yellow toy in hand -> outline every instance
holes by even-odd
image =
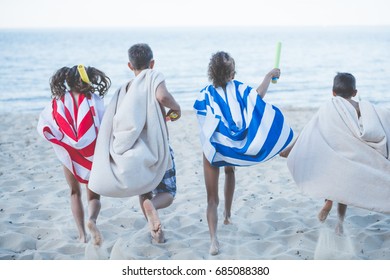
[[[172,112],[169,114],[169,118],[172,119],[170,120],[178,118],[178,114],[174,113],[176,112]]]

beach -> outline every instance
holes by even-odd
[[[221,247],[219,255],[212,256],[208,253],[210,243],[206,215],[206,194],[203,177],[202,156],[195,113],[191,111],[184,111],[181,119],[176,122],[169,122],[170,140],[174,152],[177,171],[177,195],[172,206],[158,211],[167,242],[161,244],[153,244],[146,221],[139,206],[138,198],[101,198],[102,207],[97,223],[104,239],[102,247],[96,247],[90,242],[81,244],[77,239],[77,230],[71,213],[69,191],[61,166],[50,144],[39,136],[36,130],[39,112],[1,114],[0,139],[0,260],[93,260],[98,259],[145,260],[149,259],[160,260],[312,260],[322,259],[390,260],[390,216],[352,207],[348,208],[345,223],[345,232],[343,236],[334,235],[334,228],[337,221],[336,206],[331,212],[325,223],[318,222],[317,215],[323,204],[323,200],[313,199],[303,194],[294,183],[286,164],[286,159],[278,156],[264,163],[249,167],[236,168],[236,190],[233,202],[231,225],[223,225],[223,176],[220,176],[220,198],[218,235]],[[281,107],[296,136],[315,112],[315,109]],[[85,188],[83,189],[83,202],[86,210]]]

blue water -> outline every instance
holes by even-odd
[[[317,107],[331,96],[331,88],[334,75],[339,71],[351,72],[357,79],[357,85],[361,98],[390,107],[390,27],[322,27],[310,28],[296,27],[292,28],[284,27],[262,28],[249,27],[233,28],[194,28],[71,30],[0,30],[0,112],[39,111],[50,101],[49,79],[54,72],[63,66],[72,66],[78,64],[97,67],[105,72],[112,80],[112,86],[106,98],[107,105],[116,88],[134,76],[127,67],[127,50],[133,43],[146,42],[152,47],[156,61],[155,68],[164,73],[168,88],[184,109],[190,109],[199,91],[208,83],[207,68],[211,54],[220,50],[228,51],[234,58],[236,62],[237,79],[255,87],[260,83],[267,72],[273,68],[276,42],[282,41],[281,67],[282,75],[277,84],[270,85],[266,100],[279,106],[296,107]]]

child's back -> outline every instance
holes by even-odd
[[[354,76],[347,73],[338,73],[334,79],[333,92],[334,97],[323,105],[309,123],[305,126],[288,156],[287,163],[295,181],[302,191],[312,196],[325,199],[337,201],[342,205],[350,205],[380,212],[390,213],[390,206],[386,198],[390,196],[390,163],[389,159],[390,143],[390,111],[373,105],[366,101],[357,102],[352,99],[357,93]],[[331,205],[327,206],[324,213],[319,216],[320,220],[324,220],[330,210]],[[339,215],[343,218],[342,208]]]

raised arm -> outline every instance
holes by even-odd
[[[176,101],[173,96],[169,93],[166,87],[165,81],[161,82],[163,83],[160,83],[156,90],[156,98],[160,104],[161,105],[169,109],[166,115],[168,116],[172,113],[174,113],[178,116],[174,118],[171,118],[171,120],[174,121],[178,120],[181,116],[181,111],[180,106]]]
[[[280,76],[280,69],[276,68],[274,68],[268,73],[267,73],[262,82],[258,87],[256,90],[257,92],[260,96],[262,98],[264,97],[268,89],[270,83],[273,77],[275,77],[279,78]]]

